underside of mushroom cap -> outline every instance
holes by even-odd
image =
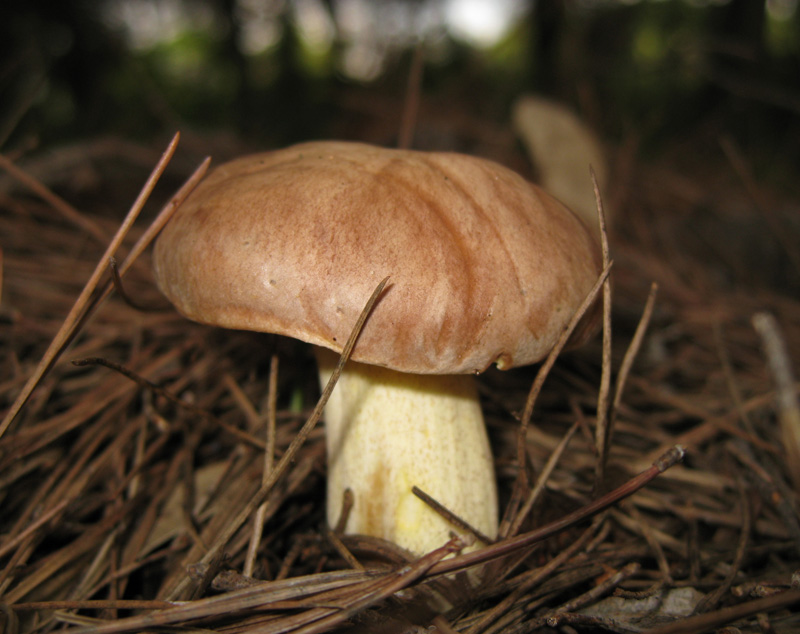
[[[231,328],[277,333],[340,351],[367,298],[381,279],[390,275],[390,282],[367,322],[352,356],[355,360],[411,373],[451,374],[481,372],[494,362],[504,369],[534,362],[546,355],[599,275],[600,257],[597,243],[582,222],[564,206],[514,172],[488,160],[457,154],[385,149],[364,144],[341,142],[312,142],[238,159],[214,169],[176,213],[157,241],[153,259],[158,285],[182,314],[196,321]],[[593,326],[583,327],[581,338],[592,334]]]

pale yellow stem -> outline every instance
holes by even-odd
[[[488,537],[495,538],[497,530],[497,497],[493,462],[473,377],[449,375],[412,375],[349,361],[325,409],[325,418],[328,455],[328,522],[333,527],[340,517],[344,490],[350,488],[355,496],[345,533],[370,535],[386,539],[416,554],[421,554],[444,545],[451,532],[464,532],[445,520],[412,493],[414,484]],[[334,367],[337,356],[324,349],[317,354],[323,386]]]

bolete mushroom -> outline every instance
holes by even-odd
[[[360,143],[310,142],[272,152],[243,157],[218,167],[195,190],[164,229],[154,250],[155,274],[160,288],[185,317],[208,324],[291,336],[317,346],[320,373],[324,382],[373,288],[387,275],[391,281],[369,318],[325,411],[328,458],[328,522],[334,526],[341,513],[344,490],[350,488],[355,496],[345,532],[383,537],[419,555],[443,544],[456,528],[411,493],[415,485],[490,538],[497,531],[497,501],[493,462],[473,377],[495,363],[501,370],[535,362],[547,354],[600,273],[599,250],[590,232],[566,207],[512,171],[488,160],[457,154],[384,149]],[[572,338],[576,344],[590,336],[593,324],[587,324]]]

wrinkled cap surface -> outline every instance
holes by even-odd
[[[599,250],[590,232],[568,209],[514,172],[495,163],[466,155],[385,149],[359,143],[311,142],[272,152],[244,157],[217,167],[187,199],[162,232],[154,251],[154,268],[159,287],[183,315],[195,321],[229,328],[278,333],[340,352],[372,291],[386,275],[391,279],[363,329],[352,359],[405,372],[443,374],[480,372],[493,363],[504,369],[537,361],[547,354],[601,272]],[[574,339],[585,339],[595,328],[590,322]]]

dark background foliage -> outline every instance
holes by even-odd
[[[453,34],[446,19],[415,31],[421,13],[445,13],[445,2],[432,0],[349,3],[336,1],[247,3],[230,0],[126,3],[150,8],[151,21],[178,14],[178,26],[145,44],[134,42],[136,29],[122,1],[33,2],[5,2],[0,9],[0,85],[4,147],[19,150],[109,133],[136,140],[159,138],[186,127],[206,133],[222,130],[266,148],[304,139],[343,135],[366,136],[351,119],[360,107],[363,123],[379,109],[395,115],[405,94],[413,45],[422,46],[426,63],[422,98],[441,108],[453,108],[492,120],[506,119],[511,100],[523,92],[545,93],[573,104],[608,141],[621,142],[635,134],[649,150],[708,126],[734,134],[755,160],[759,173],[793,172],[800,158],[800,11],[792,0],[676,0],[631,2],[543,0],[517,3],[514,24],[489,47],[477,47]],[[378,69],[361,78],[342,70],[354,42],[367,42],[382,55]],[[334,31],[323,47],[310,43],[301,25],[310,5],[327,14]],[[245,44],[246,32],[257,18],[278,34],[269,45],[255,52]],[[361,28],[343,27],[346,5],[372,7]],[[391,144],[390,124],[375,141]],[[432,142],[448,144],[446,137]]]

